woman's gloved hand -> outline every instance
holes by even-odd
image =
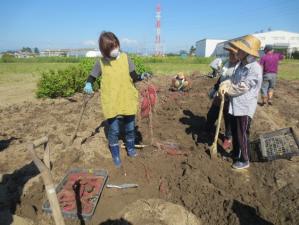
[[[212,99],[217,95],[217,92],[214,87],[212,88],[211,89],[208,93],[209,98]]]
[[[83,89],[86,94],[93,94],[93,90],[92,85],[90,82],[87,82],[85,85],[84,89]]]
[[[230,80],[226,80],[222,82],[219,87],[218,93],[221,95],[222,95],[226,94],[229,90],[231,86],[231,82]]]

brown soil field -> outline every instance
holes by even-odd
[[[46,200],[45,189],[41,178],[26,147],[28,143],[47,135],[51,151],[52,173],[55,183],[59,182],[70,168],[104,169],[108,171],[109,177],[107,183],[115,184],[128,183],[136,183],[140,187],[124,190],[104,188],[93,217],[90,221],[66,219],[66,224],[102,225],[107,224],[169,224],[152,217],[153,221],[134,222],[125,218],[126,210],[132,206],[131,211],[141,212],[133,203],[139,200],[161,199],[181,206],[195,215],[201,224],[222,225],[297,225],[299,220],[299,158],[283,159],[267,162],[252,162],[250,168],[241,172],[232,170],[231,165],[232,161],[223,151],[219,151],[217,159],[211,160],[209,153],[209,147],[213,141],[213,137],[207,135],[204,131],[206,115],[211,103],[207,96],[208,91],[215,81],[196,73],[191,76],[192,88],[188,93],[169,92],[168,88],[172,77],[154,77],[151,81],[158,89],[158,100],[153,117],[154,146],[149,146],[139,150],[137,158],[128,158],[124,149],[121,152],[123,166],[120,170],[114,167],[107,145],[105,122],[101,113],[99,96],[97,92],[87,105],[77,137],[72,145],[68,147],[68,142],[75,129],[81,109],[83,94],[78,94],[70,98],[39,100],[0,107],[0,218],[3,223],[12,224],[13,214],[29,220],[33,224],[54,224],[53,218],[42,211],[42,205]],[[299,130],[299,82],[279,80],[275,94],[273,106],[258,107],[251,128],[251,140],[255,140],[260,134],[281,128],[293,127],[297,134]],[[139,143],[150,145],[150,134],[148,121],[137,117],[137,136]],[[169,154],[162,148],[157,148],[157,144],[162,142],[174,143],[180,154],[176,155]],[[43,151],[40,147],[38,153],[41,158]],[[145,84],[138,84],[139,88]]]

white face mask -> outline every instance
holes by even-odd
[[[247,63],[251,63],[255,61],[256,59],[254,56],[250,55],[249,54],[246,58]]]
[[[119,56],[120,52],[119,48],[117,48],[113,49],[110,53],[110,57],[113,58],[117,58]]]

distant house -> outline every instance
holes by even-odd
[[[57,49],[58,50],[52,49],[48,49],[40,51],[40,57],[52,57],[57,56],[55,57],[60,56],[66,56],[67,54],[67,52],[63,50]]]
[[[15,53],[13,54],[15,58],[31,58],[35,55],[34,54],[29,52],[15,51],[17,52],[13,52]]]
[[[43,57],[54,57],[52,56],[61,57],[85,57],[87,52],[92,50],[94,49],[83,48],[81,49],[48,49],[40,51],[40,56]]]

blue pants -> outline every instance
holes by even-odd
[[[109,145],[110,147],[118,145],[118,143],[120,132],[120,125],[124,123],[126,144],[127,148],[133,147],[134,149],[135,141],[135,115],[130,115],[128,116],[116,117],[109,119],[108,120],[109,127],[108,134],[108,139]]]

